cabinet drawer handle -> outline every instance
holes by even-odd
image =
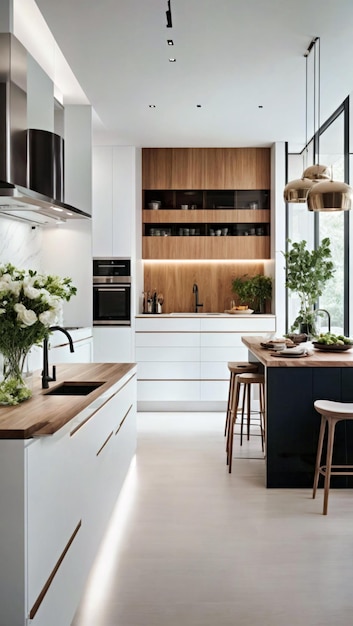
[[[43,587],[38,597],[30,611],[29,615],[29,619],[33,619],[35,616],[48,591],[51,584],[57,572],[77,534],[82,524],[82,520],[80,520],[70,538],[58,560],[55,566],[46,582]]]
[[[115,435],[117,435],[121,428],[130,411],[131,410],[133,405],[130,405],[129,409],[128,410],[120,423],[116,431],[115,430]]]
[[[101,453],[103,449],[106,445],[112,436],[114,431],[111,431],[107,438],[97,452],[96,455],[97,456]]]

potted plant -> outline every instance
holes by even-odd
[[[300,309],[296,318],[291,327],[291,331],[299,329],[299,332],[305,333],[310,336],[315,336],[315,313],[314,306],[321,295],[327,283],[334,275],[334,266],[331,259],[330,238],[324,238],[319,246],[314,250],[309,251],[305,240],[298,242],[294,242],[292,246],[287,252],[283,253],[286,261],[286,281],[285,286],[291,291],[297,293],[300,299]],[[292,243],[289,238],[287,243]]]
[[[255,312],[264,313],[266,300],[270,300],[272,297],[272,281],[271,277],[260,274],[257,274],[253,276],[249,276],[246,274],[240,277],[236,277],[232,282],[232,291],[237,294],[239,300],[239,304],[246,304],[249,306],[254,308]]]

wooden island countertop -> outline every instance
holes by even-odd
[[[313,353],[302,357],[281,357],[273,353],[273,351],[261,346],[261,342],[265,341],[263,337],[255,336],[242,336],[242,341],[256,358],[266,367],[292,367],[296,368],[301,367],[306,367],[310,368],[335,367],[339,368],[346,367],[353,367],[353,349],[344,351],[336,352],[322,351],[314,348],[309,341],[308,348]],[[305,347],[305,343],[300,344]]]
[[[103,404],[116,392],[115,386],[110,395],[108,390],[120,381],[124,384],[135,374],[136,364],[132,363],[86,363],[84,364],[59,364],[56,368],[56,381],[51,382],[48,389],[41,389],[41,374],[40,370],[33,373],[33,397],[15,406],[0,406],[0,439],[25,439],[40,436],[53,434],[83,411],[92,405],[92,412],[103,406],[97,400],[104,396]],[[54,395],[46,395],[54,388],[64,382],[103,382],[103,384],[87,395],[83,396],[70,395],[66,396]]]

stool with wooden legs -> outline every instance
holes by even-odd
[[[327,515],[329,491],[330,489],[330,478],[334,475],[352,475],[353,471],[353,465],[344,464],[338,465],[332,465],[332,460],[335,430],[336,424],[341,421],[346,420],[353,420],[353,403],[347,403],[325,400],[318,400],[314,402],[315,409],[321,416],[321,420],[317,451],[315,467],[313,491],[313,498],[315,498],[320,474],[325,477],[324,484],[324,492],[323,515]],[[327,444],[326,461],[325,465],[321,465],[321,461],[324,438],[325,437],[326,425],[328,434],[327,439]]]
[[[231,419],[234,394],[235,394],[235,383],[236,375],[243,373],[254,372],[258,372],[258,365],[254,363],[244,362],[228,362],[228,368],[230,372],[229,388],[228,395],[228,399],[224,434],[227,438],[228,434],[228,431]]]
[[[249,373],[240,374],[236,375],[235,382],[235,388],[232,405],[231,418],[228,430],[227,445],[227,461],[229,468],[229,474],[232,470],[232,460],[234,431],[234,427],[239,409],[239,403],[241,391],[242,391],[241,418],[240,445],[242,445],[243,439],[243,432],[245,416],[246,414],[247,432],[247,439],[250,440],[250,433],[251,413],[259,413],[262,449],[264,452],[265,446],[265,417],[264,394],[264,375],[262,374],[249,372]],[[258,385],[259,393],[259,411],[251,411],[251,397],[252,385]]]

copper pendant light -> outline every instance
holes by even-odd
[[[307,201],[307,195],[309,191],[312,187],[315,181],[303,176],[302,178],[293,180],[287,183],[286,187],[285,185],[283,196],[285,201],[289,203],[303,203]]]
[[[308,192],[306,200],[309,211],[326,212],[333,212],[351,210],[353,203],[353,189],[345,182],[333,180],[332,165],[331,168],[331,176],[328,166],[317,164],[306,168],[303,175],[312,180],[314,184]],[[311,43],[311,47],[315,46],[314,67],[314,80],[316,89],[316,65],[317,45],[318,47],[318,118],[317,141],[317,152],[319,157],[320,113],[320,38],[316,37]],[[314,96],[314,132],[315,130],[315,94]]]
[[[315,184],[308,194],[307,197],[308,211],[314,211],[333,212],[350,210],[352,208],[353,200],[353,189],[346,183],[339,181],[335,181],[331,179],[322,181]]]

